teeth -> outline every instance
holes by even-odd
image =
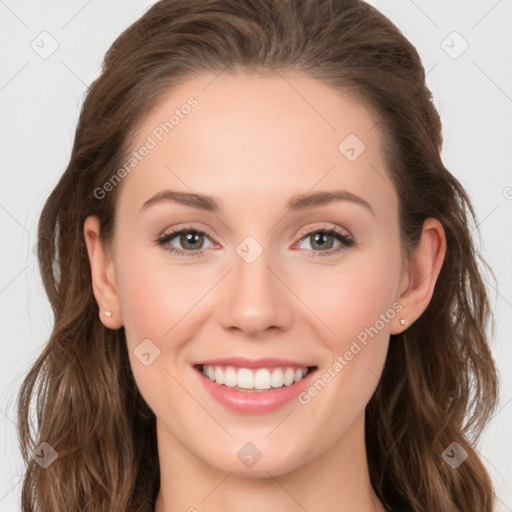
[[[211,380],[213,380],[219,384],[224,384],[224,374],[222,370],[218,367],[217,366],[214,370],[214,379],[212,379],[213,378],[209,376],[209,368],[208,371],[208,376],[210,379]]]
[[[294,383],[295,370],[292,368],[287,368],[284,374],[284,383],[287,387],[288,386]]]
[[[237,369],[231,366],[211,366],[203,365],[202,371],[203,375],[212,381],[233,388],[237,387],[246,390],[264,390],[272,388],[279,388],[285,386],[289,386],[305,377],[307,373],[307,368],[288,367],[252,369],[242,368]]]
[[[253,372],[248,369],[243,368],[238,371],[238,387],[245,389],[254,389],[254,382],[255,378]]]
[[[254,376],[254,388],[262,390],[271,388],[271,379],[269,370],[265,369],[258,369]]]
[[[229,387],[233,387],[237,386],[238,382],[237,381],[237,374],[236,370],[232,367],[228,367],[224,372],[224,385],[228,386]]]

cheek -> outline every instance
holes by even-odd
[[[127,252],[130,256],[120,259],[117,273],[118,291],[122,316],[127,335],[131,334],[136,337],[151,338],[162,340],[173,341],[172,331],[179,329],[188,322],[194,313],[194,306],[208,288],[207,283],[190,269],[182,269],[178,266],[166,266],[164,257],[154,249],[150,250],[131,246]]]
[[[348,343],[366,329],[376,325],[380,336],[384,338],[389,334],[389,322],[396,314],[393,304],[397,304],[396,289],[400,274],[400,266],[399,251],[392,248],[388,250],[368,251],[358,254],[354,253],[351,257],[337,266],[327,266],[315,270],[314,277],[310,273],[299,288],[305,301],[318,319],[321,319],[331,335],[332,349],[343,350]]]
[[[373,393],[383,368],[387,352],[391,322],[399,313],[401,306],[397,301],[396,288],[400,273],[400,251],[390,246],[374,251],[368,251],[345,266],[340,266],[335,273],[331,267],[329,279],[324,278],[320,281],[329,287],[324,287],[324,295],[315,287],[309,297],[310,303],[316,305],[315,313],[329,328],[329,333],[322,339],[330,355],[318,377],[331,389],[318,401],[318,405],[341,401],[344,405],[338,411],[358,411],[363,408]],[[321,382],[316,388],[323,390]]]
[[[120,258],[116,267],[117,284],[121,313],[125,330],[128,350],[134,377],[141,392],[151,405],[164,401],[167,395],[182,397],[183,391],[176,383],[173,376],[181,382],[183,378],[189,378],[181,372],[188,370],[183,364],[186,348],[197,335],[197,327],[206,302],[202,298],[215,282],[215,276],[210,272],[199,272],[189,267],[167,264],[165,259],[166,255],[155,250],[130,245],[128,240],[123,244],[119,243],[120,249],[124,244],[126,257]],[[149,360],[155,360],[146,367],[138,357],[149,350],[150,354]],[[166,370],[172,372],[172,377]],[[166,390],[163,395],[160,390]]]
[[[162,411],[178,410],[186,404],[183,389],[177,382],[183,382],[183,377],[178,359],[182,353],[182,349],[193,336],[192,321],[194,310],[191,306],[205,293],[194,279],[194,285],[190,286],[190,274],[166,266],[161,257],[158,263],[154,261],[152,251],[127,245],[126,257],[120,258],[116,273],[120,305],[127,341],[127,345],[132,372],[139,391],[148,405],[158,416],[166,414]],[[168,424],[178,428],[187,414],[181,413],[165,419]],[[150,353],[145,365],[143,354]]]
[[[371,252],[356,265],[350,267],[350,271],[341,276],[343,285],[338,287],[333,295],[330,308],[331,322],[335,334],[329,347],[332,356],[327,368],[325,379],[336,383],[330,388],[333,393],[332,399],[345,405],[338,411],[353,411],[362,410],[375,390],[386,358],[389,340],[390,324],[402,308],[396,298],[396,286],[400,273],[400,258],[399,249],[389,248]]]

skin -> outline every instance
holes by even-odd
[[[118,199],[113,244],[101,242],[98,219],[90,216],[83,225],[101,322],[110,330],[125,326],[132,371],[141,394],[156,415],[161,483],[155,511],[257,511],[278,512],[334,510],[384,511],[370,484],[364,438],[364,410],[379,381],[388,348],[389,336],[405,329],[398,320],[405,317],[410,325],[428,307],[446,250],[445,233],[436,219],[426,220],[420,245],[410,258],[404,261],[399,245],[398,198],[388,179],[377,122],[362,104],[306,76],[223,74],[219,76],[201,75],[172,90],[143,121],[133,147],[138,149],[156,126],[194,95],[199,104],[123,179]],[[395,304],[403,307],[309,403],[303,405],[294,400],[274,412],[256,415],[236,413],[215,402],[202,386],[191,364],[199,360],[232,356],[286,358],[318,366],[320,375],[348,350],[357,336]],[[285,213],[286,202],[296,194],[336,189],[345,189],[369,202],[374,213],[355,203],[341,200],[309,210]],[[203,248],[203,255],[179,258],[154,242],[163,233],[191,225],[210,234],[193,247]],[[155,193],[168,189],[212,195],[223,205],[218,213],[206,212],[167,200],[140,211],[143,204]],[[314,238],[300,233],[333,226],[352,236],[357,243],[332,256],[315,257],[310,253],[326,251],[314,245]],[[366,145],[366,150],[352,163],[337,149],[341,141],[352,132]],[[160,355],[149,367],[142,364],[132,351],[148,337],[160,350]],[[247,263],[235,250],[247,236],[252,236],[264,251],[253,263]],[[236,454],[248,441],[256,445],[263,457],[250,469],[240,462]],[[342,245],[336,238],[326,238],[327,248]],[[186,250],[177,237],[167,244]]]

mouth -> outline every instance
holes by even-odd
[[[230,365],[217,365],[197,364],[193,367],[205,377],[216,384],[242,392],[267,392],[276,390],[284,387],[288,387],[301,381],[308,375],[318,368],[315,366],[290,366],[268,367],[253,368],[237,367]]]

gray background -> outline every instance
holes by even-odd
[[[15,402],[21,381],[48,338],[51,329],[52,315],[40,281],[34,249],[38,217],[43,203],[67,165],[82,99],[86,88],[99,73],[103,55],[116,37],[154,2],[147,0],[113,1],[86,0],[58,1],[0,0],[0,93],[1,161],[0,220],[2,256],[0,268],[0,324],[2,329],[0,367],[0,512],[18,511],[23,467],[17,444]],[[417,47],[427,72],[427,80],[442,118],[444,139],[443,158],[446,165],[466,188],[474,202],[482,235],[481,250],[497,276],[498,286],[486,275],[496,319],[496,329],[492,338],[492,349],[500,371],[501,387],[500,404],[480,443],[481,453],[495,483],[499,499],[498,511],[512,511],[512,374],[512,345],[509,340],[512,329],[512,279],[510,268],[512,261],[512,2],[508,0],[393,0],[370,0],[372,4],[389,17]],[[49,57],[52,46],[59,45]]]

